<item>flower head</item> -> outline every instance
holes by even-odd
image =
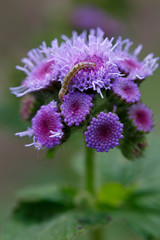
[[[29,120],[31,118],[34,108],[35,101],[35,97],[32,95],[28,94],[22,98],[20,109],[20,115],[23,120]]]
[[[83,4],[85,5],[80,5],[73,9],[71,16],[71,24],[77,28],[80,29],[87,29],[101,27],[99,28],[103,29],[108,36],[112,36],[121,32],[123,32],[123,31],[125,27],[120,20],[115,18],[115,15],[114,17],[108,12],[104,11],[96,6],[89,4]]]
[[[119,140],[123,137],[122,133],[123,129],[123,124],[120,123],[117,115],[110,112],[108,114],[103,112],[102,112],[96,117],[98,118],[93,118],[90,124],[87,128],[87,130],[84,134],[85,136],[85,140],[87,144],[87,147],[94,148],[95,148],[97,152],[107,152],[112,148],[119,145]]]
[[[31,50],[28,53],[28,57],[22,59],[22,63],[24,63],[24,67],[19,66],[15,66],[18,67],[16,68],[22,71],[27,75],[20,86],[18,87],[14,87],[10,88],[11,92],[17,96],[17,97],[21,97],[27,93],[40,90],[45,88],[49,86],[52,82],[56,80],[57,76],[55,71],[53,71],[54,63],[53,59],[51,58],[51,54],[53,50],[53,49],[57,47],[56,42],[52,42],[52,48],[48,48],[45,43],[44,41],[41,47],[39,48]]]
[[[115,77],[120,76],[118,69],[115,63],[116,57],[113,52],[112,45],[113,38],[109,42],[108,38],[104,38],[104,32],[98,28],[96,33],[92,28],[89,34],[88,39],[85,31],[83,31],[81,35],[78,36],[76,32],[73,32],[72,38],[68,39],[66,36],[62,36],[65,42],[58,53],[53,55],[53,59],[56,63],[55,67],[59,73],[59,81],[62,83],[65,76],[76,64],[86,62],[90,62],[95,63],[95,67],[91,68],[85,68],[80,70],[72,79],[69,86],[69,91],[74,91],[76,88],[80,91],[91,89],[101,94],[101,89],[110,89],[111,85],[110,80]]]
[[[112,86],[113,92],[126,102],[129,103],[134,103],[139,101],[141,95],[138,88],[137,84],[132,81],[128,79],[122,78],[118,79],[117,79],[114,81]]]
[[[63,136],[63,130],[62,132],[63,125],[61,121],[61,118],[60,113],[57,112],[57,106],[55,101],[51,101],[48,105],[44,106],[43,105],[32,120],[32,129],[29,129],[25,132],[15,134],[22,137],[26,135],[30,136],[34,135],[33,141],[34,142],[25,146],[29,146],[33,145],[37,148],[40,149],[44,146],[48,148],[52,148],[55,146],[60,144]]]
[[[62,114],[64,116],[64,120],[67,124],[69,126],[75,125],[77,126],[84,121],[86,117],[90,112],[91,107],[93,106],[92,101],[92,97],[85,93],[76,91],[77,92],[70,93],[64,97],[64,100],[61,106]]]
[[[133,159],[138,158],[142,156],[144,151],[147,146],[147,142],[145,140],[144,142],[138,143],[133,147],[132,157]]]
[[[154,125],[152,117],[152,113],[151,109],[150,109],[145,105],[141,103],[137,103],[137,104],[131,106],[128,111],[129,117],[129,119],[132,119],[135,126],[140,131],[146,132],[150,132],[152,129]]]
[[[152,75],[155,70],[157,69],[158,65],[157,61],[158,61],[159,58],[153,58],[154,55],[152,53],[145,57],[143,61],[139,61],[138,56],[142,49],[142,45],[140,45],[135,49],[133,53],[129,53],[129,49],[130,47],[133,43],[128,39],[122,40],[121,37],[119,37],[116,43],[115,54],[121,58],[121,59],[116,62],[120,71],[121,72],[125,74],[125,76],[128,76],[131,80],[135,80],[139,79],[140,80],[145,78],[150,75]]]
[[[158,58],[154,58],[153,54],[149,54],[143,61],[139,61],[138,56],[142,48],[141,44],[132,52],[129,51],[132,42],[128,39],[122,40],[120,36],[117,41],[113,44],[114,37],[110,40],[106,37],[101,29],[97,28],[89,31],[84,31],[80,34],[73,32],[71,39],[62,34],[62,42],[59,46],[56,38],[51,43],[51,47],[47,47],[44,42],[39,48],[29,51],[27,58],[22,59],[23,67],[16,67],[27,75],[20,87],[11,88],[12,93],[19,97],[25,94],[33,92],[34,99],[29,98],[25,98],[21,107],[21,114],[24,119],[31,120],[32,126],[25,131],[15,134],[21,137],[26,136],[33,137],[33,142],[25,146],[30,146],[34,145],[38,150],[44,147],[48,148],[52,148],[62,143],[72,132],[69,127],[86,125],[90,119],[92,119],[84,134],[87,147],[93,148],[100,152],[106,152],[118,145],[124,156],[131,159],[140,156],[144,149],[145,134],[153,128],[152,111],[139,102],[141,94],[138,88],[143,79],[152,74],[158,66],[157,62]],[[93,15],[101,13],[96,11],[96,9],[82,9],[82,14],[89,13],[93,18],[89,20],[94,20]],[[58,104],[53,99],[58,100]],[[48,105],[41,105],[48,103]],[[123,140],[119,140],[123,137]]]

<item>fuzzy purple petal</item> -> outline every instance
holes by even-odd
[[[75,125],[77,126],[81,124],[86,118],[86,117],[90,112],[91,107],[93,106],[92,101],[92,97],[89,95],[85,93],[77,92],[78,91],[71,93],[70,93],[64,97],[64,100],[61,106],[62,114],[64,116],[64,120],[67,124],[69,126]]]
[[[71,14],[71,24],[77,28],[75,29],[86,29],[95,28],[99,27],[103,29],[107,35],[108,36],[112,36],[121,32],[121,33],[124,31],[125,27],[124,23],[123,23],[118,19],[115,18],[115,15],[114,17],[108,12],[101,9],[90,4],[81,4],[83,5],[78,5],[78,6],[74,8]]]
[[[57,102],[53,101],[46,105],[41,106],[40,110],[38,110],[35,116],[32,120],[32,128],[28,128],[26,131],[22,132],[16,133],[16,136],[21,136],[19,137],[28,136],[30,137],[33,136],[33,142],[25,145],[26,147],[33,146],[39,150],[44,147],[51,148],[55,146],[60,144],[63,137],[63,126],[61,118],[60,113],[58,113]]]
[[[129,119],[132,119],[135,126],[140,131],[146,132],[150,132],[152,129],[154,125],[154,124],[152,116],[152,110],[150,109],[145,105],[141,103],[137,103],[137,104],[131,106],[128,111],[129,117]]]
[[[57,109],[56,102],[53,101],[48,104],[49,105],[44,106],[43,105],[32,120],[32,128],[34,132],[35,139],[43,146],[47,147],[48,148],[52,148],[55,146],[60,144],[63,136],[63,132],[62,131],[63,125],[61,121],[61,118],[60,113],[57,112]]]
[[[69,87],[69,91],[73,91],[77,89],[81,91],[92,89],[97,92],[101,94],[101,89],[110,89],[111,85],[110,80],[119,76],[120,74],[116,65],[115,62],[116,57],[112,49],[112,43],[113,39],[108,40],[108,38],[104,38],[104,33],[99,27],[96,31],[92,29],[87,38],[87,34],[84,30],[79,36],[76,32],[73,32],[72,38],[70,39],[65,36],[63,36],[64,43],[63,43],[61,48],[59,52],[53,55],[53,58],[56,63],[55,67],[59,73],[59,81],[62,83],[67,73],[77,64],[81,62],[92,62],[96,64],[96,66],[92,68],[85,68],[80,70],[71,80]]]
[[[129,103],[135,103],[139,101],[141,95],[139,90],[137,84],[132,81],[128,79],[121,78],[116,80],[115,80],[112,85],[113,92],[126,102]]]
[[[35,100],[36,100],[34,96],[29,94],[28,94],[24,96],[21,101],[20,111],[20,115],[23,120],[29,120],[32,114],[34,108]]]
[[[27,75],[20,86],[18,87],[14,87],[10,88],[11,92],[17,96],[17,97],[21,97],[27,93],[40,90],[45,88],[49,86],[52,82],[56,80],[57,76],[57,72],[53,70],[55,63],[51,56],[51,53],[53,53],[55,47],[56,49],[57,47],[55,43],[52,47],[52,48],[47,47],[45,43],[43,42],[42,46],[39,47],[41,48],[33,49],[28,52],[28,57],[22,59],[22,63],[24,64],[24,67],[18,66],[16,66],[16,68],[22,71]]]
[[[143,61],[139,61],[138,56],[142,49],[142,45],[139,45],[131,54],[129,51],[130,47],[133,43],[128,39],[122,40],[120,36],[116,42],[115,53],[119,59],[116,63],[120,72],[127,76],[132,80],[139,80],[144,79],[148,76],[153,74],[153,72],[157,69],[158,65],[157,61],[158,61],[159,58],[154,58],[154,56],[152,53],[146,56]]]
[[[87,144],[87,148],[88,147],[96,149],[97,152],[107,152],[114,147],[119,145],[119,140],[123,137],[122,133],[123,129],[123,124],[121,124],[117,115],[110,112],[108,113],[101,112],[97,117],[98,118],[93,118],[90,124],[87,128],[87,130],[84,134],[85,136],[85,140]]]

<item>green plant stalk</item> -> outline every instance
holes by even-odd
[[[85,176],[86,190],[92,195],[96,194],[95,193],[95,167],[94,156],[94,152],[95,150],[91,148],[86,147],[85,162]]]
[[[91,240],[103,240],[104,239],[103,234],[103,229],[101,228],[96,228],[98,229],[94,229],[91,234],[90,237]],[[105,239],[106,240],[106,236]]]
[[[86,186],[86,190],[92,195],[94,195],[96,191],[95,186],[96,182],[95,181],[95,174],[96,176],[95,169],[95,161],[94,157],[95,149],[89,148],[86,147],[85,164],[85,170]],[[93,240],[102,240],[103,238],[103,236],[102,229],[98,229],[100,228],[93,230],[90,235],[90,239]]]

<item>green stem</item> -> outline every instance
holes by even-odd
[[[92,232],[90,237],[92,237],[89,239],[94,240],[102,240],[103,238],[103,229],[102,228],[98,228],[98,229],[93,230],[93,232]]]
[[[86,147],[85,165],[85,174],[86,184],[86,188],[89,193],[93,195],[95,192],[95,178],[94,180],[95,174],[95,169],[94,156],[94,152],[95,150],[91,148]]]
[[[85,174],[86,186],[86,190],[92,195],[96,194],[95,193],[95,164],[94,157],[95,149],[89,148],[86,147],[85,162]],[[103,238],[103,236],[102,229],[96,229],[92,231],[90,237],[91,240],[102,240]]]

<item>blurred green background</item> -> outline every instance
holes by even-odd
[[[24,138],[22,139],[14,136],[15,131],[16,132],[25,130],[26,126],[20,119],[18,110],[19,106],[19,100],[15,96],[10,94],[9,87],[18,86],[24,75],[15,69],[15,65],[20,65],[20,59],[24,57],[29,50],[39,46],[44,39],[49,45],[52,39],[57,38],[60,40],[60,35],[65,34],[70,37],[73,29],[80,31],[84,28],[100,26],[106,33],[109,37],[114,36],[116,37],[120,35],[124,38],[130,38],[134,43],[133,49],[141,42],[144,48],[140,56],[142,60],[150,52],[155,53],[155,56],[160,56],[160,30],[159,26],[160,20],[160,0],[95,0],[91,1],[55,0],[26,0],[0,0],[0,85],[0,203],[0,223],[3,223],[8,213],[8,210],[12,205],[14,193],[17,189],[34,184],[39,184],[47,182],[66,182],[79,181],[70,163],[70,159],[73,154],[76,161],[76,148],[83,147],[83,140],[79,140],[75,141],[76,136],[57,150],[54,160],[49,159],[45,160],[45,151],[38,152],[33,148],[25,148],[24,144],[29,143],[30,139]],[[142,84],[141,90],[143,102],[153,109],[155,123],[154,134],[159,136],[160,132],[160,96],[159,92],[160,86],[160,68]],[[126,230],[122,231],[123,226],[121,230],[123,240],[138,239],[131,232],[126,235]],[[114,223],[110,230],[111,239],[116,239],[114,235]],[[116,228],[118,233],[120,230]]]

